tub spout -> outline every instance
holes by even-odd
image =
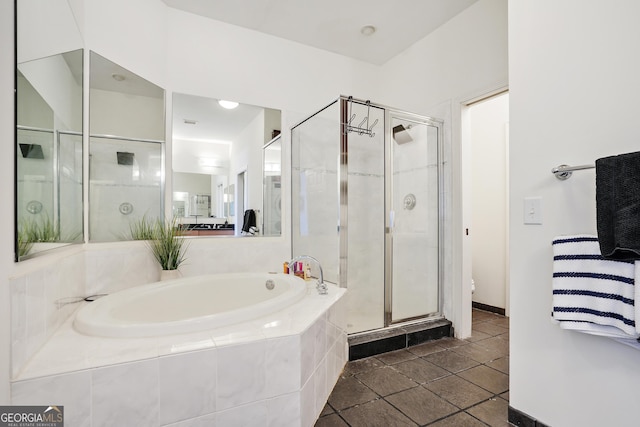
[[[324,295],[328,293],[328,289],[327,285],[323,282],[323,272],[322,267],[320,263],[316,258],[306,255],[302,255],[297,257],[296,257],[289,261],[289,266],[291,266],[290,271],[294,270],[295,263],[299,261],[306,260],[314,262],[318,266],[319,272],[319,277],[316,286],[316,288],[319,294]]]

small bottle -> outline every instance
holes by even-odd
[[[303,262],[297,262],[294,267],[294,275],[301,278],[304,278],[304,269],[302,263]]]
[[[309,263],[305,263],[304,266],[304,274],[303,278],[307,281],[311,279],[310,265]]]
[[[288,262],[284,262],[283,265],[283,273],[285,274],[289,274],[289,264]]]

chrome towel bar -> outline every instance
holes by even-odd
[[[584,165],[574,166],[564,165],[560,165],[552,169],[551,171],[557,179],[561,180],[565,180],[571,177],[573,171],[589,169],[593,169],[596,167],[593,165]]]

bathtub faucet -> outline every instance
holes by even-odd
[[[328,289],[327,285],[323,282],[323,272],[322,267],[320,263],[316,258],[306,255],[302,255],[292,259],[288,264],[290,267],[290,273],[294,268],[296,263],[303,260],[308,260],[313,262],[317,264],[319,271],[319,277],[316,286],[316,288],[319,294],[324,295],[328,293]]]

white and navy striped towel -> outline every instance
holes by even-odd
[[[637,338],[634,302],[635,298],[635,277],[636,271],[634,262],[605,260],[601,254],[597,237],[590,235],[576,235],[574,236],[560,236],[553,240],[553,318],[559,321],[562,328],[577,330],[587,333],[618,338]]]

